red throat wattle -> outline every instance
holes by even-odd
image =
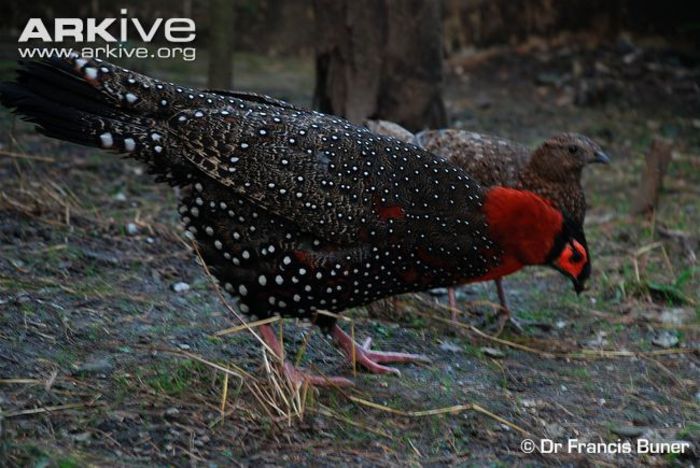
[[[496,279],[515,272],[525,266],[543,264],[554,244],[555,238],[562,229],[563,215],[544,199],[531,192],[497,186],[488,191],[484,206],[490,236],[502,250],[501,264],[483,276],[472,281],[482,281]]]
[[[555,264],[557,268],[563,271],[569,272],[572,276],[577,278],[582,272],[588,261],[588,256],[585,248],[578,241],[574,240],[571,243],[566,245],[562,253],[556,261]]]

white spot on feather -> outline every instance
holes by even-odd
[[[125,139],[124,140],[124,147],[126,151],[130,152],[134,150],[135,148],[135,140],[132,138],[127,138]]]
[[[111,134],[112,133],[107,132],[102,134],[101,133],[100,138],[101,144],[103,148],[111,148],[113,145],[113,138]]]
[[[91,80],[95,80],[96,79],[98,75],[98,70],[95,68],[91,67],[87,67],[84,69],[84,73],[87,78]]]

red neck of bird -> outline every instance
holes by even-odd
[[[556,237],[562,231],[563,215],[547,201],[534,193],[497,186],[490,189],[486,195],[484,210],[489,227],[490,238],[502,249],[501,264],[478,280],[494,279],[510,274],[525,266],[544,264],[554,244]]]

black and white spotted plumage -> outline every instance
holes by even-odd
[[[163,82],[103,62],[76,57],[24,65],[15,83],[3,83],[0,88],[2,104],[14,108],[48,136],[123,153],[144,162],[159,179],[184,188],[179,211],[188,233],[199,245],[206,262],[225,289],[238,299],[242,311],[262,318],[274,314],[313,319],[317,310],[340,311],[390,295],[461,283],[483,275],[500,262],[500,250],[487,235],[488,227],[483,212],[484,190],[460,169],[440,157],[390,137],[381,137],[342,119],[301,109],[268,97],[243,93],[202,91]],[[318,318],[322,326],[332,325],[332,319]]]

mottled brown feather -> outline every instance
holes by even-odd
[[[543,197],[562,210],[566,210],[574,221],[582,226],[585,218],[586,200],[581,181],[582,170],[588,164],[596,161],[602,151],[599,145],[587,137],[573,133],[563,133],[550,137],[533,151],[524,145],[504,138],[462,130],[449,129],[424,131],[414,135],[396,124],[383,121],[370,121],[367,126],[382,134],[387,134],[418,145],[427,150],[445,157],[483,185],[488,186],[500,185],[532,191]]]

